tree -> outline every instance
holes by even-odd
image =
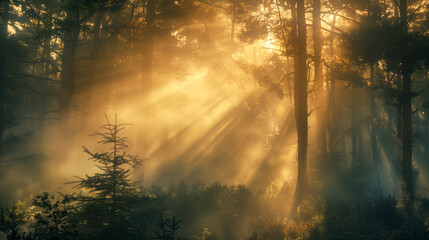
[[[295,107],[295,118],[298,137],[298,175],[295,196],[295,200],[299,203],[307,193],[308,189],[308,180],[307,157],[308,135],[308,131],[307,88],[308,84],[307,79],[307,57],[306,24],[304,0],[297,0],[296,14],[297,24],[297,50],[296,57],[294,89]]]
[[[404,197],[409,199],[411,204],[413,203],[414,199],[414,190],[412,172],[412,146],[413,142],[412,119],[412,107],[411,84],[411,78],[412,66],[408,65],[410,64],[407,56],[402,56],[402,67],[401,71],[402,77],[402,139],[402,173],[404,188]],[[407,0],[400,0],[400,20],[402,27],[403,34],[407,36],[408,30],[408,7]],[[404,49],[408,49],[408,42],[403,42],[400,47]]]
[[[318,140],[319,151],[322,156],[326,155],[327,150],[326,133],[326,122],[325,124],[326,117],[326,113],[324,104],[326,104],[325,97],[325,93],[323,83],[323,67],[321,59],[323,43],[322,39],[321,22],[321,0],[313,0],[313,36],[314,58],[314,78],[316,90],[316,103],[318,103],[317,107],[317,121],[319,122],[318,133],[317,142]]]
[[[5,85],[6,80],[5,75],[6,77],[5,68],[6,60],[5,51],[3,50],[0,53],[0,163],[4,162],[3,161],[3,147],[4,129],[6,122],[5,110],[6,88],[6,83]],[[9,9],[10,5],[9,1],[1,1],[0,4],[1,4],[0,8],[2,8],[2,13],[1,20],[2,22],[0,30],[0,48],[3,49],[7,49],[8,28],[9,14]]]
[[[143,0],[145,12],[144,16],[146,25],[145,26],[142,45],[142,59],[141,72],[142,76],[140,90],[141,97],[142,101],[148,102],[148,106],[150,106],[150,102],[152,86],[153,65],[154,43],[154,39],[156,6],[155,1]],[[145,118],[141,124],[141,129],[139,132],[139,144],[145,152],[148,147],[148,136],[149,120]],[[146,154],[146,152],[143,153]]]
[[[64,8],[61,9],[63,14],[65,14],[65,19],[61,19],[59,22],[59,26],[61,30],[61,40],[63,44],[62,52],[61,73],[59,101],[59,114],[60,124],[63,131],[68,131],[70,127],[68,123],[70,120],[73,107],[73,99],[75,92],[77,86],[75,76],[76,69],[75,69],[78,46],[78,44],[81,39],[80,35],[85,29],[93,16],[98,12],[121,7],[125,0],[106,0],[88,1],[78,0],[79,1],[69,0],[64,3]],[[94,38],[94,42],[100,39]]]
[[[28,63],[32,63],[33,44],[28,39],[31,34],[29,31],[17,31],[17,26],[26,26],[29,22],[16,8],[16,1],[0,1],[0,93],[0,168],[3,168],[3,164],[18,159],[26,159],[27,156],[19,155],[23,153],[15,151],[17,146],[22,146],[28,139],[30,131],[23,131],[19,128],[23,126],[23,123],[31,125],[31,121],[24,120],[25,118],[29,119],[29,112],[33,106],[28,103],[35,98],[34,92],[31,92],[30,88],[26,81],[32,76],[31,68]]]
[[[92,43],[92,47],[91,52],[89,58],[89,67],[87,77],[86,85],[85,90],[86,88],[86,93],[83,107],[83,111],[84,115],[82,118],[82,127],[85,128],[89,124],[90,114],[93,102],[94,94],[93,92],[95,88],[96,70],[98,69],[99,63],[98,63],[101,50],[102,41],[101,36],[102,28],[101,30],[102,21],[104,17],[105,13],[103,11],[99,11],[95,18]]]
[[[363,18],[358,28],[351,33],[349,41],[351,42],[349,47],[351,54],[351,58],[360,63],[369,65],[370,69],[370,84],[373,89],[382,89],[383,93],[387,100],[394,99],[398,109],[397,124],[397,134],[402,147],[402,158],[399,165],[403,186],[402,192],[404,201],[408,206],[412,206],[415,196],[413,171],[412,160],[413,138],[412,117],[413,113],[412,106],[412,100],[424,90],[417,92],[413,92],[413,78],[418,77],[413,75],[417,70],[422,69],[428,65],[427,51],[429,42],[429,37],[417,25],[413,29],[409,27],[413,15],[408,16],[408,5],[406,0],[401,0],[398,5],[400,11],[399,18],[395,15],[393,18],[387,14],[382,14],[368,10],[368,16]],[[397,75],[395,84],[381,82],[375,84],[376,64],[383,63],[386,73],[392,72]],[[375,126],[373,122],[371,128],[371,146],[372,158],[376,160],[377,150],[377,144]],[[372,96],[370,110],[373,119],[375,112],[375,103]],[[401,50],[398,50],[398,45]]]
[[[428,49],[429,47],[429,36],[421,30],[410,29],[409,27],[413,14],[408,14],[408,4],[407,0],[400,0],[399,5],[400,14],[399,29],[399,36],[396,37],[397,46],[401,47],[402,51],[397,53],[391,49],[386,55],[402,76],[402,89],[400,89],[400,99],[399,103],[402,108],[402,157],[402,170],[403,190],[404,202],[408,202],[410,207],[412,206],[415,198],[414,182],[412,160],[413,162],[413,123],[412,118],[413,114],[412,103],[413,99],[423,91],[413,93],[412,84],[412,75],[417,70],[429,65]]]
[[[79,177],[77,181],[73,182],[80,190],[86,190],[91,194],[88,196],[81,196],[77,198],[83,205],[84,212],[88,221],[89,227],[102,228],[103,230],[101,234],[107,239],[116,239],[121,233],[116,231],[127,224],[127,217],[128,212],[134,205],[139,198],[135,182],[130,178],[133,168],[142,163],[143,159],[127,154],[128,142],[127,138],[119,135],[121,131],[125,128],[126,124],[118,124],[115,116],[115,123],[111,123],[106,115],[107,123],[102,126],[102,132],[95,132],[93,136],[102,138],[98,144],[109,145],[109,151],[95,153],[83,146],[84,152],[90,155],[90,160],[93,160],[100,171],[91,176]]]
[[[74,67],[75,57],[80,29],[79,18],[79,1],[66,1],[66,13],[67,17],[64,23],[63,51],[62,58],[61,86],[60,90],[59,111],[60,124],[62,124],[62,130],[67,129],[70,116],[72,95],[73,95],[74,79]]]

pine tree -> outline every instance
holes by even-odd
[[[115,115],[115,122],[111,123],[106,115],[107,124],[103,125],[101,132],[95,132],[93,136],[102,138],[98,143],[109,146],[109,150],[94,153],[87,148],[83,147],[85,153],[90,155],[90,160],[93,160],[100,171],[91,176],[80,177],[74,182],[77,188],[88,191],[90,196],[80,196],[76,199],[82,203],[84,218],[87,219],[88,228],[103,229],[102,234],[103,239],[110,238],[115,238],[119,233],[118,229],[127,229],[120,226],[127,225],[128,215],[131,209],[140,198],[136,182],[131,179],[132,169],[143,161],[137,156],[133,156],[126,153],[129,141],[126,137],[122,137],[118,134],[125,129],[126,124],[118,124]]]

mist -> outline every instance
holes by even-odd
[[[304,239],[426,239],[428,235],[428,163],[429,133],[427,116],[429,47],[427,3],[416,1],[384,2],[368,0],[335,2],[320,0],[307,1],[211,0],[129,0],[71,1],[7,0],[0,3],[1,34],[0,49],[0,239]]]

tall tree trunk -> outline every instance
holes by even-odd
[[[154,37],[153,33],[154,29],[155,13],[155,0],[142,0],[145,7],[146,26],[144,39],[142,45],[142,62],[141,71],[142,77],[140,91],[140,97],[143,105],[148,107],[143,110],[139,128],[138,133],[138,138],[137,140],[140,152],[144,157],[147,157],[148,150],[149,144],[149,129],[151,113],[151,102],[152,81],[153,61],[154,41]],[[143,184],[144,178],[144,164],[140,175],[138,177],[142,185]]]
[[[423,113],[423,118],[419,118],[419,121],[421,121],[421,126],[422,124],[423,129],[421,129],[422,133],[421,150],[421,158],[423,159],[427,158],[428,155],[427,154],[429,149],[428,148],[429,137],[428,134],[428,126],[427,115],[424,114],[424,111]],[[426,71],[424,77],[424,82],[426,82],[429,80],[428,77],[429,71]]]
[[[414,192],[412,170],[412,143],[413,139],[412,132],[412,108],[411,104],[412,100],[411,91],[411,72],[407,57],[403,57],[402,64],[402,81],[403,79],[402,104],[403,107],[402,112],[403,125],[402,140],[403,150],[402,169],[402,173],[404,188],[404,200],[409,201],[411,207],[414,201]],[[401,22],[403,26],[404,35],[408,33],[408,29],[407,0],[400,0],[400,12]],[[405,50],[408,46],[402,46]]]
[[[327,151],[326,130],[326,118],[325,114],[326,110],[326,104],[325,93],[323,83],[323,71],[321,61],[322,44],[321,21],[321,0],[313,0],[313,34],[314,56],[314,77],[316,85],[316,116],[318,125],[317,132],[318,150],[321,155],[325,157]]]
[[[295,107],[295,115],[298,138],[298,172],[296,189],[295,194],[295,200],[298,204],[308,192],[308,180],[307,157],[308,133],[308,120],[307,97],[307,68],[306,29],[305,9],[304,0],[297,0],[297,47],[295,77],[294,87]]]
[[[100,37],[101,25],[103,17],[103,12],[99,11],[97,15],[95,21],[94,25],[93,40],[93,44],[90,56],[89,63],[89,68],[87,77],[86,88],[86,94],[84,98],[83,108],[82,127],[81,125],[82,130],[86,130],[88,126],[89,120],[91,117],[92,106],[93,100],[93,93],[95,85],[95,74],[97,70],[98,62],[98,56],[100,49],[100,43],[101,45]]]
[[[48,78],[50,77],[50,66],[51,42],[51,37],[49,34],[43,42],[43,45],[41,58],[42,58],[40,70],[43,77]],[[40,100],[39,127],[42,129],[44,129],[46,125],[46,121],[45,118],[47,113],[48,105],[48,96],[40,96]],[[47,81],[41,81],[42,89],[48,89],[49,85]],[[44,27],[49,29],[52,27],[50,26],[46,26]]]
[[[328,111],[327,109],[328,115],[328,150],[330,154],[334,154],[336,151],[336,142],[335,144],[336,129],[336,82],[334,78],[330,78],[330,85]],[[334,35],[335,34],[331,33],[330,38],[330,48],[329,46],[330,52],[330,57],[333,57],[334,53]],[[331,31],[335,31],[336,18],[335,14],[332,21]]]
[[[424,115],[423,122],[423,141],[422,145],[423,151],[423,158],[429,158],[429,154],[428,156],[429,150],[429,129],[428,124],[429,126],[428,117],[427,115]],[[426,75],[426,81],[428,80]]]
[[[411,97],[411,81],[410,74],[406,69],[403,75],[403,96],[403,124],[402,143],[403,147],[402,164],[402,171],[403,179],[405,186],[404,192],[406,196],[412,203],[414,200],[413,177],[412,174],[412,143],[413,139],[412,132],[412,120]]]
[[[396,102],[396,126],[397,142],[397,146],[396,150],[397,158],[398,163],[402,163],[402,155],[403,125],[403,117],[402,119],[403,114],[402,109],[403,109],[402,102],[402,97],[401,95],[397,97]],[[397,87],[398,93],[402,92],[403,85],[402,82],[402,74],[397,74]]]
[[[373,91],[371,91],[370,96],[370,115],[371,119],[370,123],[371,145],[371,155],[374,166],[376,173],[378,187],[381,195],[382,195],[381,181],[378,169],[378,158],[377,137],[377,127],[376,122],[377,124],[376,108],[375,95]],[[371,87],[375,87],[375,65],[371,63],[370,68],[370,79]]]
[[[351,160],[349,166],[350,167],[354,166],[354,165],[358,160],[358,133],[360,128],[359,127],[359,123],[358,116],[359,118],[358,107],[356,101],[354,101],[358,99],[357,90],[357,89],[353,87],[350,89],[351,93],[351,128],[350,126],[351,132],[351,146],[352,144]]]
[[[402,105],[402,97],[400,94],[396,99],[396,128],[397,140],[396,154],[398,163],[402,163],[402,136],[403,132]],[[402,74],[396,74],[397,90],[398,93],[402,92],[402,86],[403,88],[402,79]],[[396,3],[393,3],[394,9],[394,16],[395,18],[399,18],[399,11],[398,7]]]
[[[8,48],[7,44],[8,32],[9,10],[10,4],[9,0],[1,2],[0,8],[2,11],[1,17],[0,42],[0,101],[0,165],[3,161],[3,148],[4,134],[6,122],[6,116],[5,112],[6,102],[5,104],[6,96],[6,86],[7,88],[6,79],[6,55],[4,50]]]
[[[60,127],[64,134],[70,130],[69,125],[70,118],[74,84],[74,70],[75,54],[77,46],[77,42],[79,33],[78,16],[78,6],[74,0],[69,0],[67,3],[67,15],[64,29],[63,50],[62,61],[61,82],[59,104],[59,113]]]
[[[45,78],[49,78],[52,76],[51,71],[52,58],[51,57],[51,46],[52,34],[47,34],[44,39],[43,44],[41,57],[40,70],[40,74]],[[43,139],[43,132],[46,127],[46,121],[47,123],[46,117],[48,113],[49,105],[49,96],[45,96],[41,95],[40,98],[39,123],[39,127],[41,130],[41,136]],[[49,9],[48,13],[52,18],[53,0],[47,0],[43,2],[47,9]],[[48,81],[40,81],[41,89],[45,89],[45,90],[50,88]],[[52,29],[52,22],[44,22],[42,26],[46,29]]]

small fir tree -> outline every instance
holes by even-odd
[[[87,227],[97,229],[104,229],[100,233],[104,239],[113,238],[120,233],[119,229],[126,230],[128,216],[132,207],[139,201],[140,197],[136,182],[131,179],[132,170],[144,160],[136,156],[130,155],[126,153],[129,142],[127,138],[118,135],[125,128],[126,124],[118,124],[116,115],[115,122],[111,123],[106,115],[107,124],[101,127],[102,131],[93,133],[93,136],[101,138],[98,144],[108,145],[110,149],[106,152],[103,151],[94,153],[87,148],[83,147],[85,153],[90,155],[90,160],[93,160],[100,171],[91,176],[79,177],[77,181],[73,182],[79,189],[89,191],[90,195],[86,196],[81,195],[77,198],[82,204],[84,216],[86,220]]]

